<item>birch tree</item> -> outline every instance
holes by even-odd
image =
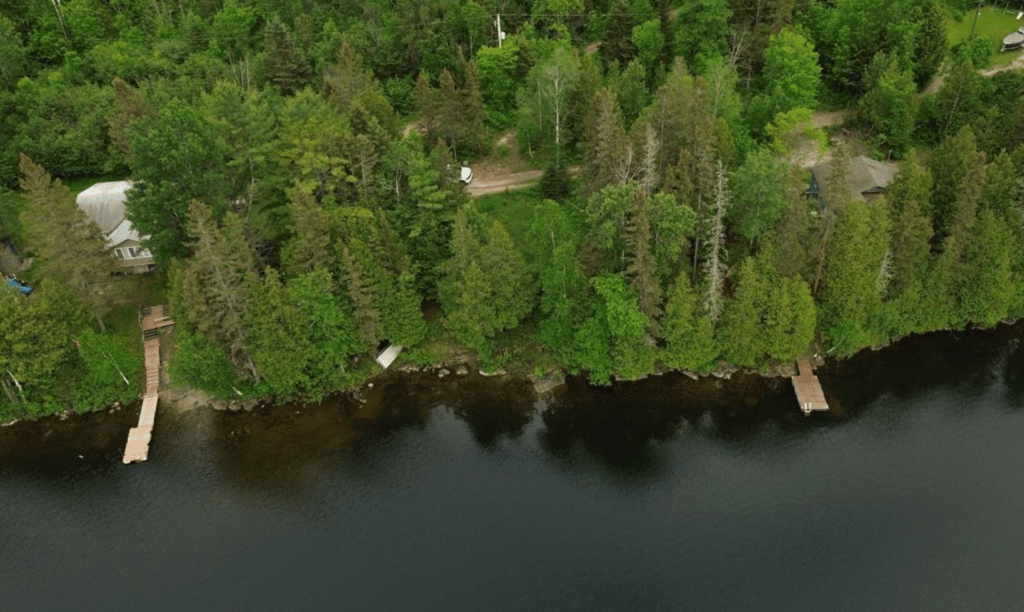
[[[707,281],[707,288],[704,304],[711,322],[716,322],[721,314],[722,306],[722,296],[726,271],[725,254],[725,232],[724,219],[731,200],[724,168],[720,160],[717,168],[714,198],[714,209],[712,218],[707,230],[708,238],[708,253],[704,265],[704,269]]]

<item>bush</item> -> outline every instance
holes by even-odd
[[[129,403],[138,397],[140,389],[139,380],[143,365],[141,356],[128,350],[110,335],[102,334],[88,329],[80,335],[79,340],[81,358],[86,370],[86,375],[79,380],[74,390],[73,405],[76,411],[81,412],[109,406],[116,402]]]
[[[209,393],[219,398],[236,397],[235,389],[237,376],[231,361],[225,353],[208,340],[202,337],[180,332],[178,336],[177,349],[171,364],[171,375],[177,384],[183,384]]]
[[[571,190],[571,177],[564,163],[557,161],[552,161],[545,169],[540,182],[540,195],[545,198],[554,200],[562,203],[570,194]]]
[[[991,40],[986,37],[978,35],[973,35],[956,45],[953,49],[954,58],[957,63],[962,63],[970,60],[973,65],[976,69],[988,68],[991,64],[992,59],[995,51]]]

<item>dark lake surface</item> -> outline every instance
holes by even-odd
[[[357,610],[1020,610],[1024,596],[1024,331],[1020,325],[989,332],[929,335],[819,369],[834,411],[806,418],[799,413],[789,381],[742,376],[726,382],[669,376],[598,390],[573,380],[559,395],[537,403],[523,384],[478,377],[394,376],[377,384],[366,407],[351,402],[259,409],[251,413],[159,411],[149,462],[124,467],[119,456],[137,409],[0,428],[0,610],[77,610],[334,609]]]

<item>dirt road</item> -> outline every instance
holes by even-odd
[[[540,180],[543,174],[543,170],[534,170],[515,173],[491,172],[487,168],[483,168],[479,171],[474,167],[474,181],[465,187],[470,196],[474,197],[514,190],[522,189],[531,186]],[[582,172],[582,166],[571,166],[567,169],[572,176],[579,176]]]
[[[542,169],[517,173],[505,174],[482,175],[474,169],[474,181],[465,187],[470,196],[477,197],[484,195],[525,188],[539,181],[543,173]]]

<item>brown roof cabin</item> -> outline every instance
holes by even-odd
[[[882,194],[898,172],[898,166],[894,163],[876,161],[864,156],[858,156],[851,159],[846,179],[852,201],[868,202]],[[831,164],[827,162],[811,168],[811,184],[807,192],[809,196],[816,197],[824,208],[830,196],[827,192],[831,170]]]

